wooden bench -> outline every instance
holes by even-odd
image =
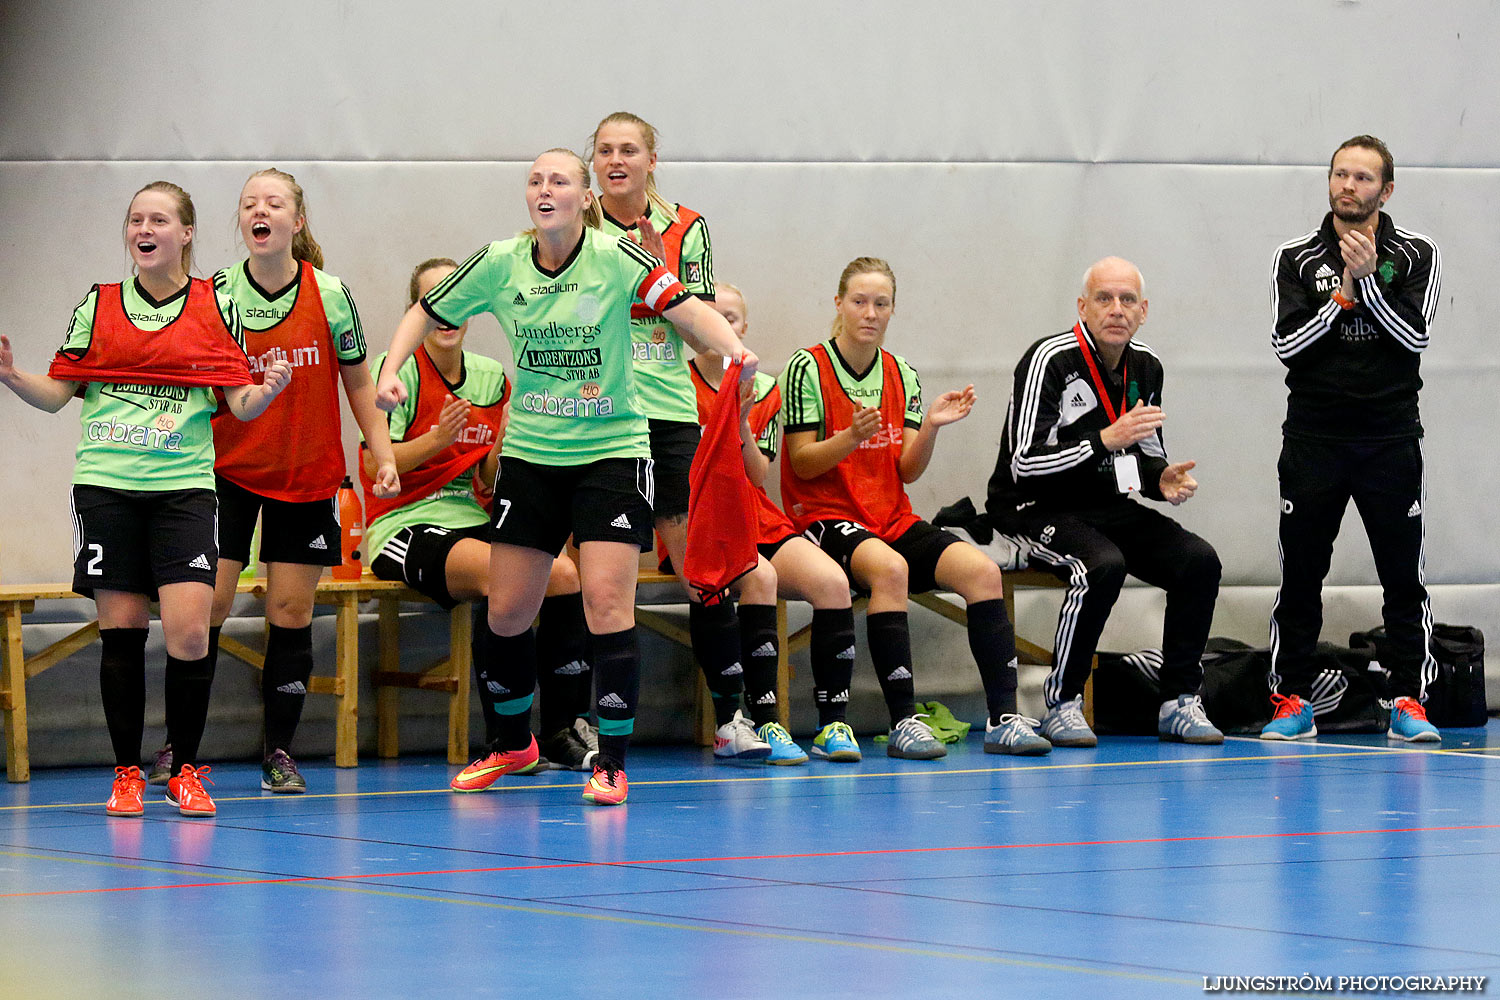
[[[377,754],[384,759],[399,755],[399,695],[401,688],[437,692],[448,695],[447,761],[454,765],[468,763],[472,624],[470,606],[462,603],[450,611],[449,655],[419,669],[401,669],[398,631],[401,601],[430,603],[427,598],[399,582],[381,580],[367,572],[357,581],[322,578],[315,593],[315,603],[336,607],[334,674],[311,677],[308,692],[335,697],[335,764],[350,768],[358,765],[359,617],[361,602],[376,601],[378,624],[378,662],[372,676],[377,708]],[[13,783],[30,780],[25,682],[98,640],[98,622],[89,622],[29,657],[22,650],[22,616],[32,612],[38,600],[84,600],[66,584],[0,584],[0,702],[5,724],[7,779]],[[652,604],[684,604],[688,601],[675,576],[644,565],[638,573],[638,598],[649,606],[636,608],[637,624],[689,650],[692,638],[685,627],[648,607]],[[790,656],[810,645],[810,625],[789,633],[786,601],[778,601],[776,614],[779,655],[777,684],[778,718],[783,726],[790,724]],[[1006,605],[1014,622],[1016,587],[1062,587],[1052,575],[1036,570],[1012,570],[1004,572]],[[711,698],[700,673],[695,698],[695,734],[700,745],[712,745],[715,727]],[[914,595],[910,600],[958,624],[967,625],[966,609],[934,593]],[[221,636],[220,651],[258,669],[263,669],[264,654],[233,638]],[[1022,663],[1051,665],[1051,651],[1017,635],[1015,648]],[[237,593],[265,597],[265,578],[242,580]],[[1092,685],[1085,690],[1085,717],[1092,718]]]
[[[335,764],[341,767],[357,766],[358,677],[359,661],[358,620],[360,603],[373,599],[380,601],[382,666],[394,661],[396,612],[400,600],[427,600],[401,583],[381,580],[367,573],[361,579],[350,581],[322,578],[315,593],[315,603],[335,606],[336,650],[333,675],[313,676],[308,683],[309,693],[332,695],[335,699]],[[24,655],[22,640],[22,616],[33,611],[38,600],[85,600],[66,584],[0,584],[0,703],[5,723],[7,779],[13,783],[30,780],[25,682],[98,640],[98,622],[88,622],[30,657]],[[220,651],[262,670],[263,654],[226,635],[220,642]],[[265,578],[242,580],[237,593],[265,597]],[[468,644],[466,638],[462,646],[463,676],[467,682]],[[467,683],[462,686],[465,739],[467,731]],[[404,675],[392,670],[385,682],[392,684],[404,683]],[[466,610],[461,627],[466,634],[469,626]],[[450,760],[454,755],[450,732]],[[444,660],[443,669],[453,669]]]

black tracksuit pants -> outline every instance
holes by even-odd
[[[1332,551],[1348,502],[1352,499],[1364,525],[1383,592],[1383,617],[1392,649],[1392,662],[1381,664],[1391,672],[1391,697],[1408,696],[1421,700],[1437,667],[1429,652],[1432,618],[1423,576],[1425,497],[1420,439],[1377,442],[1325,442],[1287,436],[1278,462],[1281,502],[1279,532],[1281,583],[1271,617],[1271,688],[1277,692],[1309,699],[1314,678],[1311,658],[1322,627],[1321,585],[1330,567]]]
[[[1043,687],[1049,708],[1082,694],[1098,641],[1127,573],[1167,592],[1167,602],[1163,627],[1163,665],[1159,678],[1163,701],[1198,692],[1202,681],[1201,657],[1209,632],[1221,574],[1220,561],[1211,545],[1164,515],[1136,501],[1123,497],[1101,508],[1064,512],[1038,512],[1033,505],[1015,514],[1005,532],[1016,530],[1032,546],[1028,566],[1053,573],[1068,584],[1058,623],[1053,668]]]

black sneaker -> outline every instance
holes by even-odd
[[[262,769],[263,775],[261,783],[262,789],[277,793],[302,793],[306,791],[306,780],[299,772],[295,762],[284,750],[276,749],[263,759]]]
[[[171,745],[166,743],[157,753],[148,774],[147,783],[154,786],[165,786],[171,777],[173,768],[173,757]]]
[[[572,725],[555,733],[544,741],[542,748],[547,758],[555,768],[583,772],[592,771],[598,748],[591,748],[585,734],[589,728],[585,720],[577,719]]]

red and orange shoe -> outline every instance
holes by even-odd
[[[166,797],[167,801],[178,806],[181,815],[192,817],[214,817],[216,813],[216,805],[203,787],[202,782],[211,769],[209,766],[198,766],[184,764],[179,774],[168,780]]]
[[[117,766],[110,796],[105,807],[107,815],[118,817],[139,817],[143,815],[144,809],[143,798],[145,783],[138,766]]]
[[[503,774],[526,774],[536,769],[540,761],[539,748],[533,735],[526,748],[519,750],[491,752],[468,765],[453,778],[449,788],[456,792],[477,792],[487,789]]]
[[[595,767],[592,775],[583,792],[583,799],[596,805],[615,805],[625,803],[628,793],[628,785],[625,773],[620,767],[609,764],[600,764]]]

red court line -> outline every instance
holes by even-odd
[[[545,864],[338,875],[294,876],[272,878],[98,888],[0,894],[0,898],[22,898],[252,885],[277,885],[318,882],[367,881],[442,875],[474,874],[599,867],[627,867],[868,856],[1027,849],[1141,845],[1293,838],[1473,831],[1500,829],[1498,824],[1212,835],[1107,840],[928,847],[758,855],[610,861],[562,862]]]

